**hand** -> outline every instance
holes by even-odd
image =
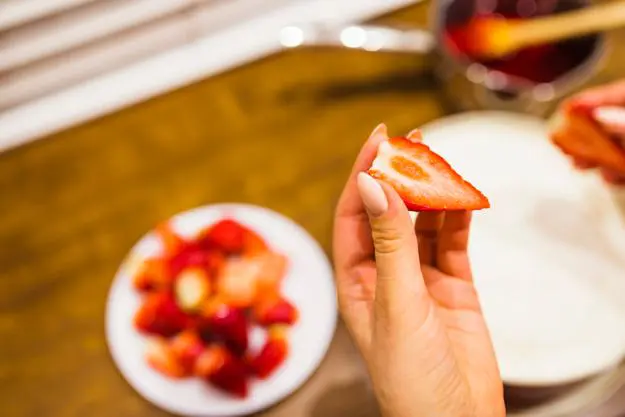
[[[435,416],[440,417],[505,417],[502,384],[492,345],[472,279],[467,250],[470,219],[470,212],[421,213],[414,225],[404,204],[393,188],[361,172],[368,169],[375,157],[379,143],[388,139],[385,125],[379,125],[360,151],[337,207],[334,230],[334,256],[341,313],[354,340],[366,363],[383,414],[387,417]]]
[[[603,128],[607,132],[617,139],[619,145],[625,146],[625,80],[586,90],[573,97],[567,101],[567,105],[572,105],[590,110],[593,117]],[[607,168],[595,165],[582,159],[574,159],[575,166],[581,169],[589,169],[598,168],[606,182],[614,184],[625,184],[625,176]]]

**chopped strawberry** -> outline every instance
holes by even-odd
[[[204,378],[217,388],[241,398],[245,398],[248,394],[249,376],[248,368],[242,359],[234,355],[227,349],[220,345],[214,345],[207,348],[200,356],[197,361],[195,369],[196,374]]]
[[[605,132],[593,118],[591,109],[579,107],[573,103],[565,107],[552,131],[551,138],[554,144],[560,148],[565,154],[583,161],[592,165],[599,165],[625,175],[625,151],[609,133]]]
[[[198,311],[203,304],[208,298],[211,292],[211,281],[205,270],[197,267],[188,267],[180,272],[176,278],[174,288],[177,302],[181,309],[187,312],[191,312]]]
[[[250,360],[250,364],[255,373],[259,378],[264,379],[270,376],[285,360],[288,354],[288,346],[284,328],[277,326],[269,330],[268,338],[264,346],[258,354]]]
[[[248,346],[248,336],[249,326],[248,319],[243,311],[237,308],[231,306],[219,300],[213,300],[207,304],[202,313],[204,320],[200,327],[203,334],[207,334],[206,336],[209,341],[213,335],[221,339],[234,351],[238,353],[244,353]]]
[[[244,242],[244,249],[243,251],[245,255],[254,255],[261,254],[269,250],[267,245],[263,238],[259,235],[253,231],[248,229],[246,232]]]
[[[290,302],[279,296],[274,296],[258,302],[257,303],[254,308],[254,318],[257,323],[262,326],[268,326],[278,324],[285,324],[292,325],[298,320],[298,311]]]
[[[175,232],[169,222],[165,222],[158,225],[155,229],[156,233],[160,239],[163,247],[163,253],[166,255],[177,253],[184,247],[186,243],[184,239]]]
[[[145,354],[147,363],[154,369],[167,376],[175,378],[180,378],[186,376],[187,372],[183,366],[177,360],[166,340],[161,338],[155,338],[148,341]]]
[[[207,250],[194,243],[188,243],[177,253],[172,256],[169,261],[171,274],[174,276],[178,275],[184,269],[193,267],[203,269],[212,276],[216,275],[222,267],[224,262],[224,255],[217,251],[213,250]]]
[[[263,264],[256,259],[240,258],[230,258],[226,262],[219,275],[217,281],[217,291],[220,296],[226,303],[239,308],[245,308],[251,306],[255,299],[257,294],[257,279],[261,272]]]
[[[135,327],[140,331],[146,333],[169,337],[174,335],[186,328],[190,323],[190,319],[178,306],[172,294],[168,292],[162,292],[158,293],[151,293],[145,296],[143,303],[134,318]]]
[[[413,142],[403,137],[396,137],[383,142],[379,146],[377,156],[368,172],[372,177],[386,182],[396,190],[405,203],[409,210],[418,211],[463,210],[477,210],[490,207],[488,199],[472,185],[466,181],[440,156],[430,150],[428,146],[422,143]]]
[[[204,343],[197,333],[191,330],[187,330],[175,336],[170,342],[170,348],[173,355],[176,360],[185,371],[185,373],[189,375],[193,373],[197,360],[204,351]]]
[[[166,264],[162,258],[150,258],[144,260],[141,264],[133,279],[133,285],[140,291],[154,291],[167,290],[172,281],[168,270]]]
[[[238,254],[244,251],[247,229],[233,219],[225,219],[218,222],[209,228],[201,240],[204,245],[213,248],[217,248],[228,254]]]
[[[262,298],[271,295],[279,293],[279,288],[283,278],[285,276],[288,264],[288,259],[283,255],[273,252],[266,252],[253,258],[261,263],[256,280],[256,286],[257,298]]]

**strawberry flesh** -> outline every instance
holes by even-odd
[[[146,352],[146,360],[149,366],[166,376],[176,378],[180,378],[188,375],[187,371],[177,359],[170,347],[165,339],[157,338],[148,341]]]
[[[247,397],[249,390],[249,376],[248,367],[242,359],[234,355],[226,348],[219,346],[215,346],[202,355],[199,361],[197,370],[199,375],[207,379],[212,385],[221,390],[241,398]]]
[[[193,330],[187,330],[173,337],[170,343],[170,348],[173,355],[184,370],[187,375],[192,374],[198,359],[204,351],[204,344],[201,338]]]
[[[442,157],[435,153],[425,144],[415,142],[403,137],[396,137],[383,142],[379,146],[377,156],[368,172],[373,177],[389,184],[397,191],[409,210],[416,211],[475,210],[485,209],[490,207],[488,199],[472,185],[461,177]]]
[[[190,323],[190,318],[178,306],[172,294],[168,292],[151,293],[146,296],[142,305],[135,315],[134,322],[136,328],[143,333],[158,335],[168,337],[175,335],[186,328]]]

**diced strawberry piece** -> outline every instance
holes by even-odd
[[[245,308],[251,306],[255,299],[257,294],[257,279],[261,272],[263,264],[255,259],[241,258],[233,258],[227,260],[218,277],[217,284],[217,291],[220,296],[226,303],[239,308]]]
[[[254,318],[257,323],[262,326],[268,326],[278,324],[285,324],[292,325],[298,320],[298,311],[290,302],[278,296],[274,296],[258,302],[254,308]]]
[[[227,349],[220,345],[214,345],[209,347],[201,354],[196,363],[195,372],[197,375],[204,378],[217,388],[241,398],[246,397],[248,393],[249,375],[248,367],[242,359],[234,355]]]
[[[184,377],[187,373],[184,367],[177,360],[166,340],[161,338],[155,338],[148,341],[145,355],[147,363],[154,369],[166,376],[177,378]]]
[[[210,340],[212,335],[224,341],[233,351],[239,353],[244,353],[248,346],[248,336],[249,326],[248,319],[242,310],[226,304],[219,300],[215,300],[208,303],[202,313],[204,320],[201,325],[201,331],[204,337]],[[204,336],[207,332],[208,335]]]
[[[255,373],[259,378],[264,379],[268,377],[276,371],[279,366],[283,364],[288,354],[288,346],[284,329],[281,327],[276,327],[269,330],[268,338],[265,344],[259,353],[251,359],[250,364]]]
[[[174,288],[177,302],[181,309],[187,312],[191,312],[198,311],[203,304],[210,296],[212,283],[208,275],[204,269],[194,267],[190,267],[181,271],[176,278]]]
[[[223,350],[224,359],[220,366],[207,379],[216,387],[226,392],[241,398],[247,397],[249,390],[249,372],[246,363],[240,358],[230,353],[227,349]]]
[[[183,270],[187,268],[198,268],[203,269],[212,276],[216,275],[222,267],[225,261],[223,254],[214,250],[207,250],[194,243],[189,243],[179,252],[170,258],[170,273],[174,276],[178,275]]]
[[[244,242],[244,254],[248,256],[253,255],[261,254],[269,250],[268,246],[261,236],[251,230],[247,229],[246,232]]]
[[[288,265],[288,259],[283,255],[273,252],[267,252],[254,258],[261,263],[256,280],[256,284],[257,298],[262,298],[279,293],[280,284],[286,273]]]
[[[168,292],[162,292],[160,293],[150,293],[145,297],[142,305],[135,315],[134,322],[136,328],[143,333],[153,334],[168,337],[176,334],[186,328],[190,323],[190,318],[178,307],[172,294]]]
[[[625,175],[625,151],[609,133],[605,132],[593,118],[591,109],[577,107],[574,103],[565,107],[562,113],[556,121],[551,134],[552,142],[566,154],[572,157],[580,159],[590,164],[604,167]]]
[[[187,330],[173,337],[170,343],[170,349],[177,362],[179,363],[188,375],[193,373],[197,360],[204,351],[204,343],[197,333],[191,330]]]
[[[477,210],[490,207],[488,199],[472,185],[461,177],[442,157],[430,150],[428,146],[422,143],[413,142],[403,137],[396,137],[383,142],[379,146],[377,156],[368,172],[373,177],[388,183],[396,190],[410,211]]]
[[[159,291],[168,289],[172,282],[171,275],[170,275],[165,262],[162,258],[150,258],[143,261],[140,266],[133,279],[133,284],[136,289],[140,291]]]
[[[228,254],[238,254],[244,251],[247,229],[233,219],[225,219],[218,222],[208,229],[204,236],[201,239],[204,245],[212,248],[216,248],[221,250]]]
[[[169,222],[165,222],[158,225],[155,229],[155,231],[160,240],[163,247],[163,252],[165,255],[169,255],[177,253],[184,247],[186,243],[184,239],[175,232]]]

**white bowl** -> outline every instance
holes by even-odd
[[[133,317],[139,306],[141,297],[133,288],[131,278],[140,260],[157,253],[160,249],[160,242],[150,233],[143,237],[134,247],[116,275],[109,294],[106,316],[106,332],[110,351],[115,362],[124,377],[139,394],[159,407],[178,415],[199,416],[236,416],[250,414],[271,406],[288,396],[303,384],[317,368],[326,353],[334,334],[337,318],[336,294],[331,266],[322,249],[304,229],[285,217],[267,209],[248,205],[234,204],[225,204],[201,207],[173,217],[173,228],[184,236],[191,236],[202,228],[226,216],[233,218],[257,232],[276,250],[288,256],[290,264],[283,286],[284,294],[299,308],[300,318],[289,334],[290,353],[285,363],[270,379],[252,383],[249,398],[238,399],[222,393],[197,378],[179,381],[170,379],[158,373],[148,366],[144,358],[146,338],[133,328]],[[262,339],[252,333],[251,346],[262,344]]]
[[[476,283],[504,381],[512,385],[529,386],[546,386],[570,383],[612,369],[625,355],[625,229],[621,208],[615,203],[613,194],[596,175],[578,172],[549,141],[546,122],[535,117],[502,112],[475,112],[460,114],[435,121],[423,128],[425,142],[444,157],[467,179],[483,191],[490,199],[493,208],[475,213],[469,248]]]

